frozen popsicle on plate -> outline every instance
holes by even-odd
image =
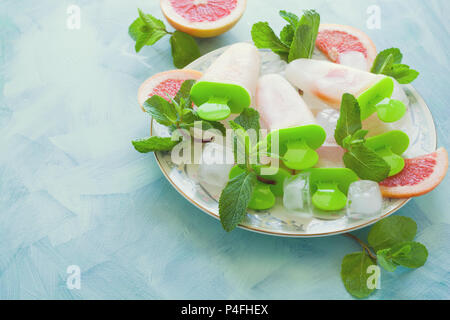
[[[382,101],[387,98],[391,98],[394,88],[394,81],[389,77],[364,71],[346,66],[324,61],[308,59],[299,59],[291,62],[286,69],[286,77],[290,82],[305,93],[314,97],[320,100],[326,104],[337,109],[339,108],[343,93],[349,93],[357,97],[361,108],[361,113],[362,119],[365,119],[375,112],[377,112],[380,119],[387,122],[397,121],[404,115],[406,108],[403,103],[397,100],[390,100],[388,104],[378,105]]]
[[[318,155],[315,150],[321,146],[325,140],[326,134],[323,128],[317,124],[313,115],[299,94],[286,79],[277,74],[270,74],[261,77],[258,82],[256,98],[256,107],[260,114],[261,120],[264,126],[271,131],[264,142],[269,151],[280,155],[285,165],[291,169],[300,170],[312,167],[318,162]]]
[[[259,112],[264,126],[269,130],[274,130],[312,124],[316,124],[315,118],[310,110],[297,91],[285,78],[278,74],[268,74],[259,78],[256,94],[256,108]]]
[[[239,113],[245,108],[250,106],[252,98],[255,92],[260,70],[260,57],[257,48],[251,44],[245,43],[238,43],[231,46],[220,56],[216,59],[206,71],[203,76],[193,87],[191,91],[191,98],[198,107],[197,113],[202,119],[215,121],[226,119],[232,113]]]

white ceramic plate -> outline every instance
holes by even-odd
[[[343,215],[339,219],[327,220],[315,218],[305,219],[284,209],[281,199],[277,199],[277,204],[269,210],[255,212],[251,210],[240,227],[252,231],[271,235],[291,237],[306,237],[327,236],[352,231],[370,225],[400,209],[409,199],[385,199],[383,201],[383,208],[379,216],[358,220],[351,220]],[[395,124],[395,128],[405,131],[410,136],[410,145],[404,156],[412,157],[433,152],[436,148],[436,132],[431,113],[423,99],[411,85],[402,85],[410,104],[408,112],[400,122]],[[217,196],[217,190],[212,190],[208,187],[199,183],[196,173],[197,165],[178,166],[171,162],[170,153],[158,152],[155,157],[164,175],[180,194],[200,209],[214,218],[219,219]],[[273,53],[261,50],[262,62],[261,74],[284,71],[285,64]],[[201,57],[185,68],[201,71],[205,71],[212,61],[220,55],[226,48],[221,48]],[[164,136],[168,134],[167,129],[153,121],[151,130],[154,135]]]

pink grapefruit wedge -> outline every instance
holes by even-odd
[[[441,147],[434,152],[427,155],[409,159],[405,159],[405,168],[398,174],[388,178],[380,183],[380,186],[383,196],[393,198],[408,198],[422,195],[431,191],[442,181],[446,174],[448,166],[448,158],[447,151]]]
[[[141,107],[148,98],[154,95],[158,95],[168,100],[166,93],[173,98],[179,90],[182,84],[186,80],[197,80],[201,78],[202,74],[201,72],[193,70],[182,69],[180,70],[173,70],[159,73],[154,75],[143,82],[138,90],[138,100]]]
[[[163,13],[169,23],[176,29],[184,32],[196,37],[205,38],[217,36],[231,29],[239,20],[242,16],[245,10],[247,0],[160,0],[160,5]]]
[[[333,24],[320,24],[319,31],[316,42],[316,47],[329,58],[333,62],[368,71],[370,70],[377,54],[376,47],[370,38],[363,32],[355,28],[349,26]]]

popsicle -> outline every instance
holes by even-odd
[[[206,71],[203,76],[191,89],[191,97],[194,103],[198,106],[197,113],[202,119],[216,121],[226,119],[232,113],[239,113],[245,108],[251,105],[252,98],[255,94],[260,68],[260,58],[258,50],[254,45],[247,43],[236,43],[228,48],[225,52],[216,59]]]
[[[364,71],[346,66],[326,61],[307,59],[299,59],[291,62],[287,67],[286,72],[286,78],[294,85],[300,89],[306,94],[314,97],[332,107],[339,109],[342,96],[345,93],[349,93],[357,97],[360,104],[362,119],[366,119],[376,111],[380,119],[386,122],[391,122],[399,120],[405,114],[406,108],[402,102],[397,100],[390,100],[388,104],[377,105],[386,98],[391,98],[394,88],[394,81],[389,77]]]
[[[298,92],[285,78],[278,74],[269,74],[259,78],[256,93],[256,104],[255,108],[259,111],[261,121],[266,128],[270,131],[280,129],[305,125],[317,124],[314,116]]]
[[[318,160],[318,154],[314,151],[321,146],[325,140],[326,134],[323,128],[316,124],[314,116],[299,94],[286,79],[277,74],[269,74],[261,77],[258,82],[256,98],[256,107],[260,114],[261,121],[265,127],[271,131],[266,138],[265,142],[268,150],[281,156],[284,164],[290,169],[301,170],[314,166]]]

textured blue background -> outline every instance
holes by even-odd
[[[312,239],[288,239],[261,235],[242,230],[225,233],[218,222],[194,207],[177,193],[162,176],[152,155],[140,155],[131,148],[130,139],[148,135],[148,118],[138,109],[135,92],[142,81],[154,73],[173,68],[167,38],[135,55],[127,27],[137,17],[137,6],[161,18],[158,1],[84,0],[61,1],[1,0],[0,5],[0,298],[66,298],[83,299],[108,298],[283,299],[314,298],[349,299],[338,275],[343,255],[360,249],[357,244],[342,236]],[[231,43],[250,39],[250,26],[258,20],[269,20],[278,32],[284,22],[276,15],[280,8],[296,12],[308,8],[317,8],[324,22],[349,24],[368,32],[380,50],[395,45],[403,50],[406,62],[422,72],[414,85],[427,102],[436,121],[440,145],[449,148],[449,30],[450,1],[434,1],[343,1],[275,1],[249,0],[248,11],[232,31],[215,39],[199,41],[202,54]],[[419,224],[418,240],[426,244],[430,254],[427,264],[418,270],[399,270],[392,274],[383,271],[381,287],[371,299],[450,299],[449,281],[450,245],[448,199],[450,189],[448,177],[434,192],[409,202],[398,214],[413,217]],[[66,285],[66,267],[77,264],[82,270],[81,290],[69,290]],[[381,8],[381,30],[366,30],[367,6],[378,3]],[[81,30],[66,29],[67,8],[70,3],[81,6]],[[365,238],[367,228],[355,233]]]

